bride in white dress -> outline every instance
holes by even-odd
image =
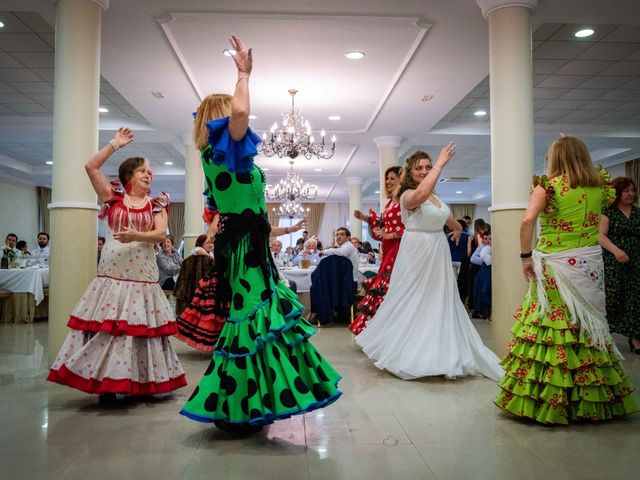
[[[355,338],[367,356],[374,360],[376,366],[406,380],[427,376],[443,375],[449,377],[468,375],[482,375],[496,381],[500,380],[504,373],[497,356],[483,344],[459,297],[448,244],[443,228],[445,223],[454,230],[453,238],[457,240],[462,229],[452,216],[448,207],[433,192],[441,170],[455,154],[455,146],[451,143],[442,150],[435,166],[431,167],[431,160],[425,152],[418,152],[409,158],[403,167],[398,195],[405,229],[386,296],[374,317],[370,320],[366,329]]]

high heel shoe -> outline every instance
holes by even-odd
[[[631,353],[634,353],[640,355],[640,348],[637,348],[634,346],[632,338],[629,338],[629,345]]]

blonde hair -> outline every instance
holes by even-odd
[[[211,94],[203,100],[197,110],[194,123],[194,140],[196,147],[200,150],[204,149],[208,143],[208,131],[206,125],[209,121],[231,115],[232,111],[232,102],[233,96],[226,94]]]
[[[411,173],[412,169],[420,160],[427,159],[430,165],[432,164],[432,158],[425,152],[421,151],[417,151],[405,160],[405,164],[404,164],[400,173],[399,186],[396,190],[394,197],[395,202],[399,202],[402,194],[408,190],[417,188],[418,184],[412,177]]]
[[[594,166],[586,146],[581,140],[576,137],[568,136],[561,136],[550,145],[547,156],[548,162],[548,174],[549,178],[563,175],[567,176],[571,188],[582,187],[591,187],[604,185],[604,180]]]

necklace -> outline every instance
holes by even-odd
[[[139,204],[134,204],[129,194],[125,194],[124,202],[126,207],[130,208],[139,209],[145,206],[148,200],[148,195],[145,195],[145,196]]]

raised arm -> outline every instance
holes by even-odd
[[[100,200],[103,203],[111,199],[112,195],[111,185],[107,178],[101,170],[102,166],[115,151],[127,145],[133,141],[133,134],[129,128],[119,128],[116,132],[113,139],[105,146],[91,157],[85,165],[85,169],[94,189]]]
[[[534,189],[532,193],[526,210],[523,217],[520,228],[520,248],[521,254],[529,254],[532,249],[533,235],[536,221],[538,216],[545,207],[547,202],[546,191],[542,186],[538,185]],[[522,258],[522,269],[526,280],[536,280],[533,262],[531,256]]]
[[[250,101],[248,84],[250,75],[252,70],[252,50],[246,48],[242,40],[233,34],[229,39],[232,47],[236,52],[233,56],[237,69],[237,81],[232,102],[232,111],[229,122],[229,131],[231,136],[234,140],[239,141],[245,136],[249,125]]]
[[[295,225],[287,227],[272,227],[270,237],[275,237],[296,232],[305,227],[305,219],[301,219],[303,220],[298,221]]]
[[[441,150],[439,157],[436,163],[432,168],[427,175],[420,183],[415,190],[408,190],[403,196],[404,207],[408,210],[413,210],[418,207],[427,200],[432,193],[442,169],[455,154],[456,146],[451,142]]]

